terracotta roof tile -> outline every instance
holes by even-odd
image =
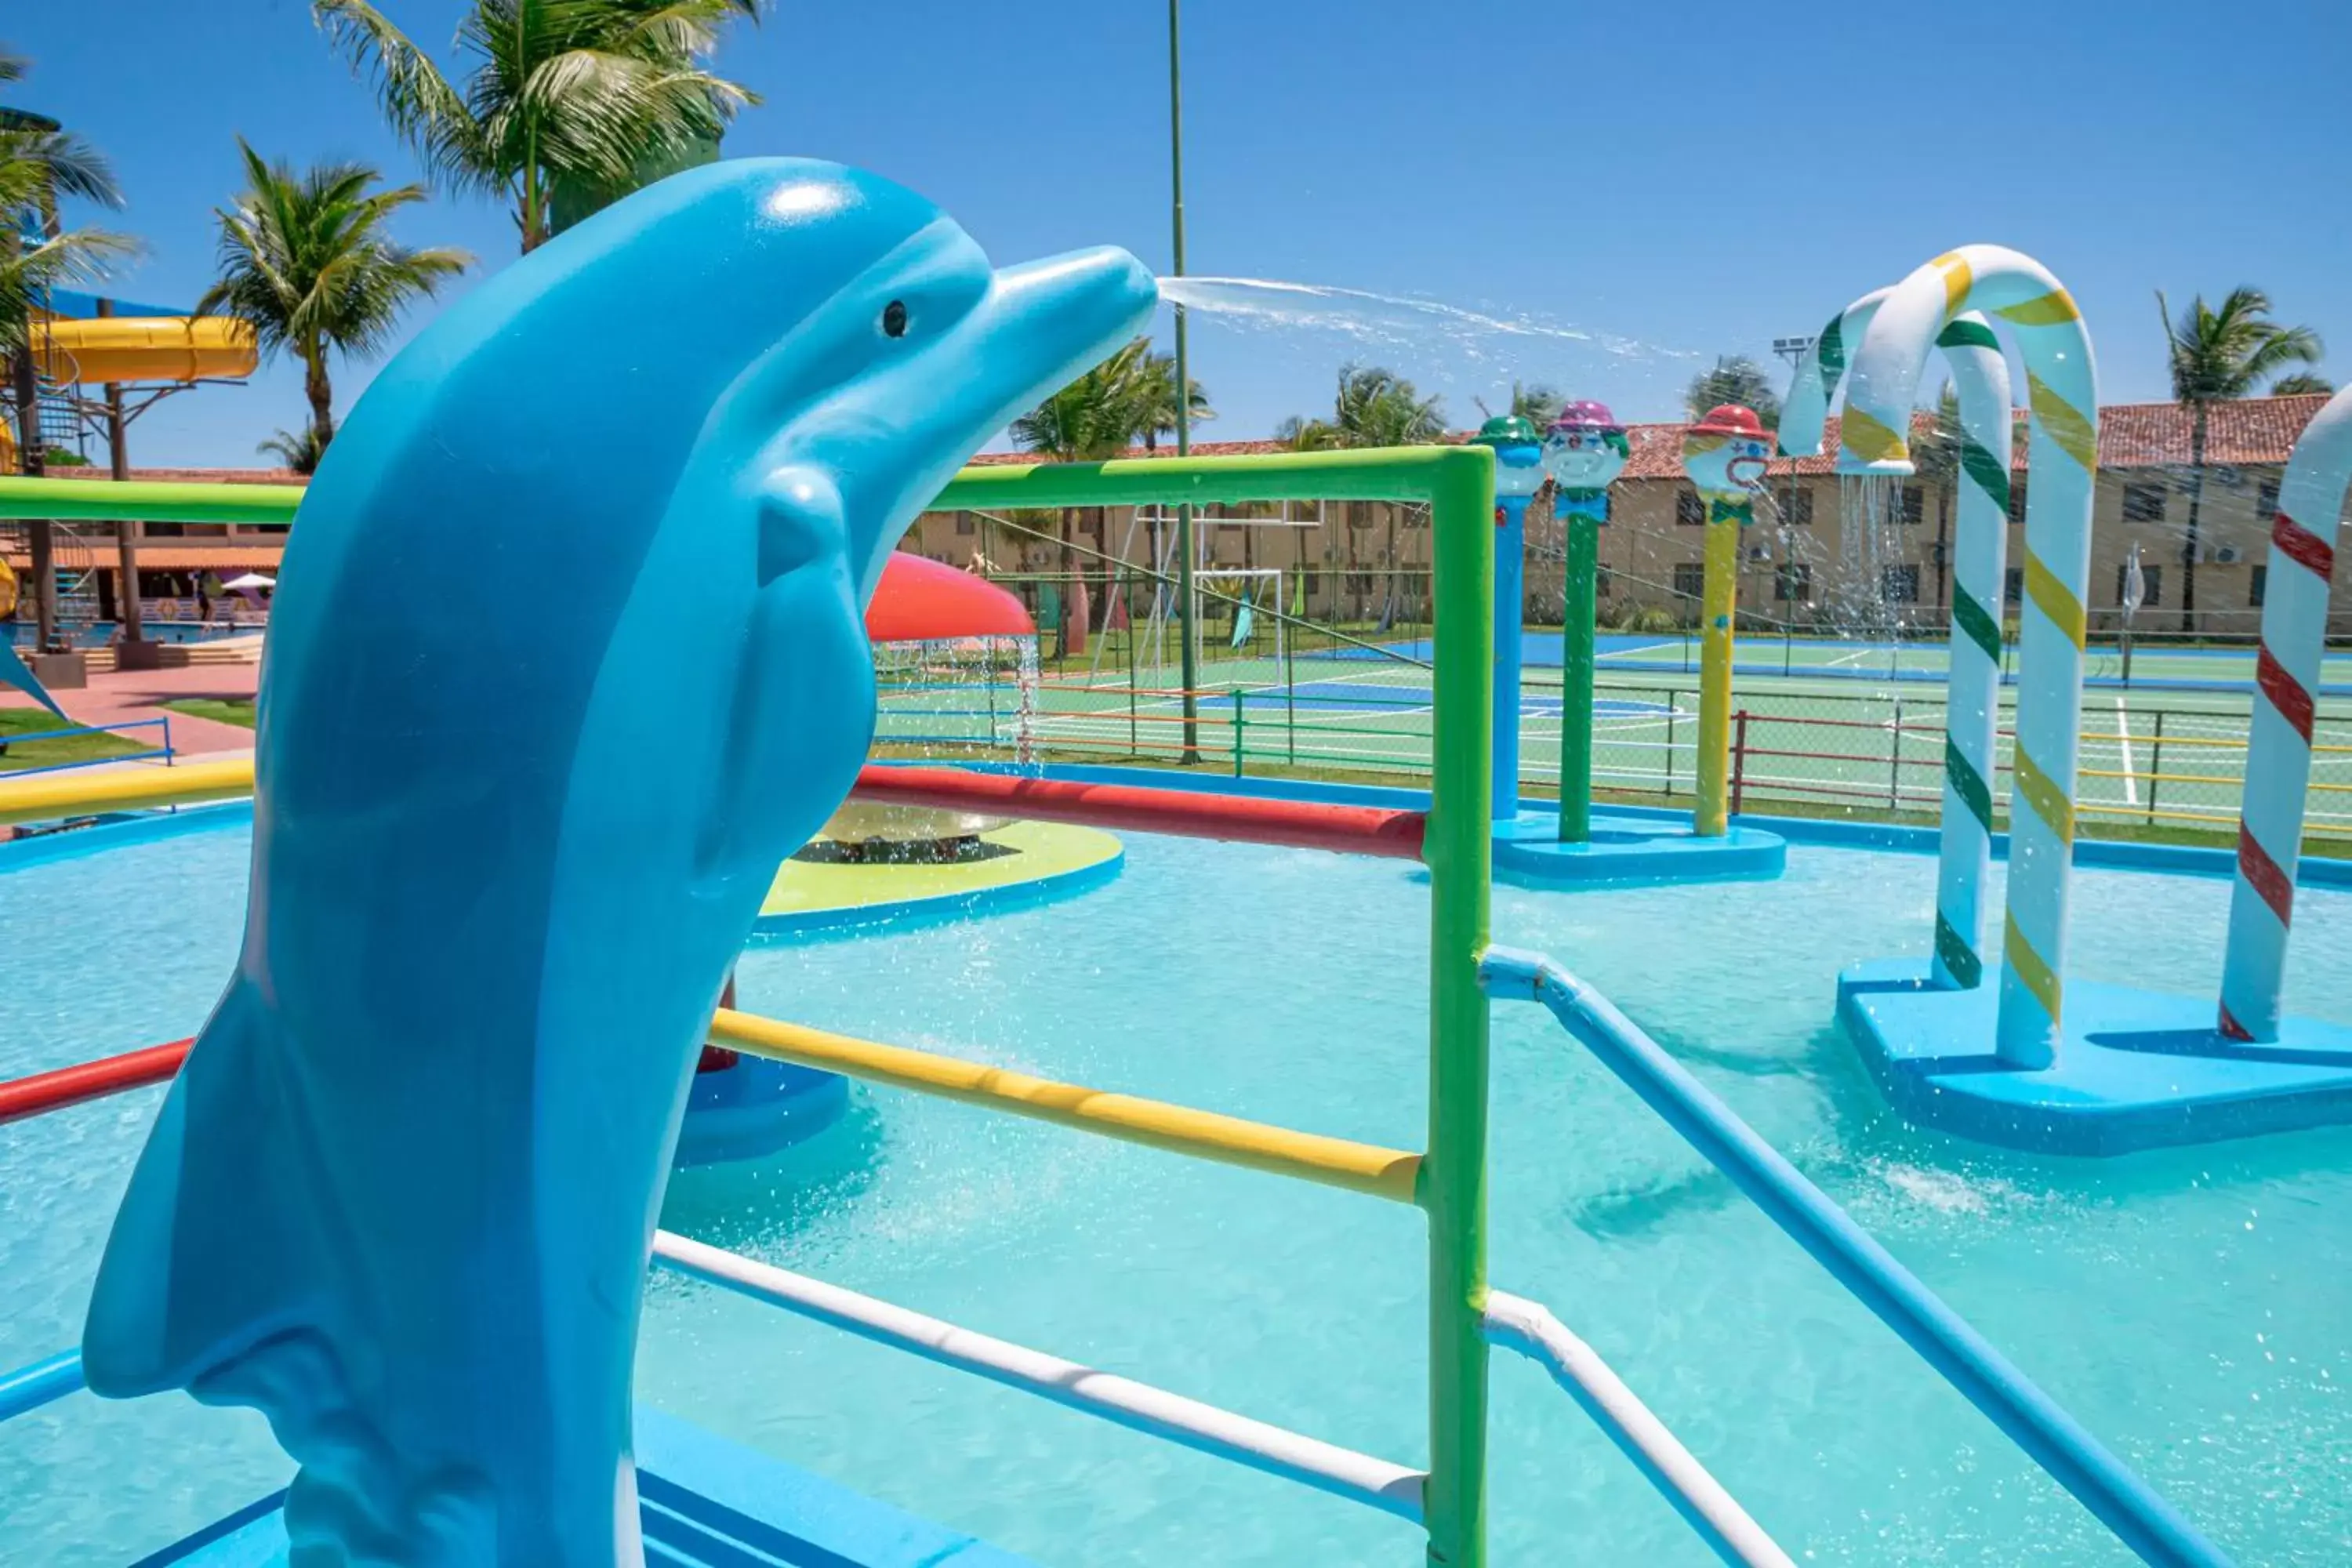
[[[2213,405],[2209,419],[2207,462],[2231,465],[2283,465],[2301,431],[2327,400],[2323,395],[2241,400]],[[2109,405],[2101,409],[2100,459],[2102,468],[2145,468],[2186,465],[2190,459],[2193,417],[2183,404]],[[1657,422],[1628,426],[1632,456],[1623,477],[1635,479],[1679,479],[1682,422]],[[307,479],[288,469],[159,468],[133,469],[131,479],[142,480],[303,485]],[[1268,455],[1291,449],[1285,442],[1262,439],[1193,443],[1194,456]],[[1823,456],[1796,460],[1793,470],[1801,475],[1832,474],[1841,420],[1832,414],[1826,422]],[[971,459],[978,466],[1015,465],[1040,460],[1024,452],[987,452]],[[49,477],[105,481],[103,468],[55,468]],[[1174,457],[1172,444],[1150,450],[1135,447],[1122,455],[1129,458]],[[1914,437],[1927,430],[1930,416],[1922,411],[1914,415]],[[1769,470],[1777,477],[1790,472],[1791,462],[1777,458]],[[2025,441],[2021,428],[2015,464],[2025,467]],[[1468,440],[1470,432],[1453,432],[1444,438],[1451,444]]]

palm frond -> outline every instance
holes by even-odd
[[[496,191],[503,182],[482,143],[477,117],[426,53],[366,0],[313,0],[313,19],[357,75],[372,85],[389,126],[415,152],[433,177],[447,188],[478,192]]]

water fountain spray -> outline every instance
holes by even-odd
[[[1954,542],[1947,726],[1933,977],[1937,985],[1962,989],[1977,986],[1983,976],[1984,891],[1990,858],[2001,647],[1999,608],[2002,601],[2014,425],[2007,365],[1989,321],[1977,311],[1957,315],[1937,335],[1958,399],[1961,486]],[[1879,289],[1856,300],[1825,326],[1791,384],[1780,424],[1780,445],[1790,458],[1820,453],[1828,409],[1839,392],[1850,348],[1862,341],[1891,289]]]

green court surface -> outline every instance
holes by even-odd
[[[1873,815],[1939,808],[1944,748],[1944,690],[1940,679],[1866,679],[1845,674],[1758,672],[1744,653],[1735,685],[1735,772],[1747,810],[1804,802]],[[1425,775],[1430,765],[1432,710],[1426,668],[1351,654],[1221,661],[1203,666],[1195,742],[1206,767],[1245,773],[1303,769]],[[2078,805],[2086,830],[2131,826],[2230,832],[2236,824],[2251,697],[2245,689],[2144,689],[2137,683],[2149,655],[2135,653],[2133,688],[2092,685],[2084,691]],[[1594,694],[1595,782],[1601,788],[1683,797],[1693,792],[1698,684],[1696,669],[1632,668],[1604,660]],[[1024,725],[1038,753],[1065,761],[1173,760],[1184,744],[1181,697],[1145,669],[1131,689],[1124,674],[1056,680],[1048,669]],[[1017,688],[947,682],[885,687],[880,740],[906,747],[1013,752],[1024,727]],[[2321,699],[2308,820],[2313,833],[2352,835],[2352,699]],[[1559,670],[1528,668],[1521,704],[1521,781],[1536,794],[1557,787],[1559,738]],[[1910,647],[1902,656],[1923,670],[1942,661],[1941,647]],[[2168,656],[2185,665],[2213,668],[2220,656],[2201,651]],[[2017,692],[2002,689],[2004,732]],[[1836,645],[1794,645],[1816,659]],[[2005,776],[2011,743],[2003,734],[1999,757]],[[1777,640],[1746,650],[1780,652]]]

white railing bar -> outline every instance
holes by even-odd
[[[1488,1342],[1521,1353],[1542,1364],[1725,1562],[1750,1568],[1793,1568],[1793,1562],[1585,1342],[1581,1341],[1540,1303],[1498,1291],[1490,1291],[1485,1314],[1485,1332]]]
[[[1424,1473],[1087,1366],[971,1331],[923,1314],[664,1231],[656,1232],[655,1259],[673,1270],[880,1343],[1030,1393],[1074,1409],[1421,1523]]]

